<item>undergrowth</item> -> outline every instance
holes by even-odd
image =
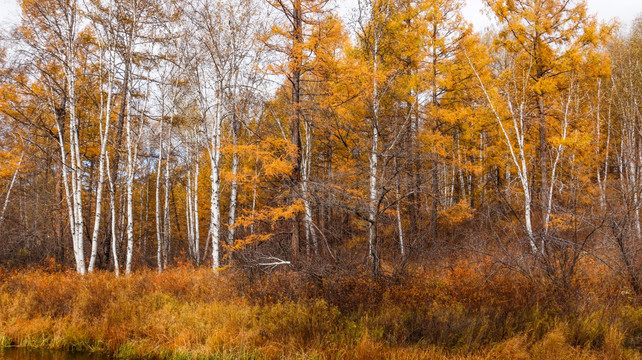
[[[122,359],[374,359],[642,359],[642,305],[618,284],[597,273],[578,282],[564,298],[556,297],[557,291],[509,272],[489,274],[477,265],[464,264],[436,272],[413,268],[402,276],[383,276],[375,281],[369,277],[337,273],[320,277],[285,271],[252,276],[233,270],[217,274],[209,270],[180,267],[159,274],[148,269],[117,278],[111,273],[100,272],[82,277],[62,270],[33,269],[26,271],[0,272],[0,347],[16,346],[106,353]]]

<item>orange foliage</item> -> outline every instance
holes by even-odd
[[[237,270],[215,274],[207,270],[195,270],[186,263],[159,274],[144,270],[127,277],[117,278],[106,272],[82,277],[69,272],[32,269],[26,272],[0,272],[0,338],[12,344],[110,352],[122,357],[189,355],[193,356],[252,353],[262,359],[313,357],[325,359],[341,354],[350,359],[397,358],[491,358],[537,357],[543,354],[568,354],[578,351],[590,358],[620,354],[627,358],[640,356],[626,345],[642,328],[641,307],[615,284],[596,291],[595,284],[604,282],[604,272],[596,271],[578,288],[573,308],[557,306],[557,301],[547,296],[547,289],[515,273],[496,270],[493,262],[456,262],[445,271],[415,269],[402,276],[373,278],[337,272],[319,279],[296,272],[281,271],[250,277]],[[602,305],[607,298],[613,310],[607,316]],[[585,267],[600,268],[590,262]]]

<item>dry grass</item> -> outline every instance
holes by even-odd
[[[372,280],[362,277],[336,275],[314,280],[298,274],[278,273],[260,277],[248,284],[245,275],[232,273],[217,275],[206,269],[177,268],[160,274],[143,270],[129,277],[116,278],[109,272],[82,277],[70,272],[35,269],[24,272],[0,272],[0,347],[17,346],[104,352],[122,358],[309,359],[642,359],[639,350],[642,344],[642,306],[615,285],[610,285],[596,273],[574,288],[562,305],[541,287],[507,273],[489,279],[480,268],[463,265],[437,275],[417,270],[404,278]]]

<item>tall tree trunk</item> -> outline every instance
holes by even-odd
[[[212,267],[216,271],[220,266],[220,257],[219,253],[220,243],[220,176],[221,144],[221,105],[220,103],[215,106],[215,112],[213,122],[210,126],[210,143],[208,147],[210,156],[211,176],[211,191],[210,206],[211,210],[210,217],[210,231],[212,250],[212,258],[213,262]]]
[[[2,209],[0,213],[0,230],[2,224],[9,201],[10,196],[14,185],[18,174],[20,169],[21,164],[23,159],[24,153],[21,156],[16,169],[13,175],[6,193],[5,198]]]
[[[62,184],[64,162],[61,160],[56,168],[55,177],[55,202],[56,206],[55,211],[55,223],[54,225],[58,250],[58,261],[64,264],[65,260],[64,231],[63,227],[64,209],[63,203],[64,201],[64,192]]]
[[[396,206],[396,215],[398,236],[400,248],[400,253],[403,259],[406,254],[405,249],[403,228],[402,224],[401,207],[400,184],[399,178],[400,178],[399,170],[397,160],[395,156],[395,165],[397,174],[395,178],[396,183],[395,184]]]
[[[163,262],[162,264],[163,254],[162,250],[163,248],[164,238],[162,230],[160,197],[161,185],[162,160],[163,158],[163,120],[161,117],[160,123],[159,146],[159,156],[157,161],[156,174],[155,204],[155,222],[156,226],[157,248],[157,266],[158,272],[162,272],[163,268]]]
[[[302,167],[302,181],[301,185],[302,191],[302,196],[304,203],[304,217],[306,240],[308,250],[311,242],[315,256],[319,256],[319,249],[316,232],[314,228],[309,190],[309,183],[311,164],[312,141],[311,137],[311,128],[308,123],[304,120],[304,128],[306,141],[305,146],[305,151],[303,152]]]
[[[76,114],[75,77],[75,67],[67,63],[65,69],[66,85],[67,89],[66,98],[66,110],[61,112],[54,107],[54,112],[56,116],[56,124],[58,132],[58,139],[62,162],[63,170],[62,169],[63,180],[70,221],[70,229],[77,273],[83,274],[86,272],[83,245],[82,187],[82,164],[80,157],[78,138],[78,126]],[[65,144],[63,136],[63,126],[65,113],[69,119],[69,162],[67,162],[67,153],[65,149]],[[73,54],[73,37],[71,34],[66,55],[69,62],[75,54]]]
[[[126,137],[127,149],[126,192],[126,201],[127,223],[126,227],[127,241],[126,264],[126,273],[128,276],[131,272],[133,255],[134,236],[133,199],[133,186],[135,158],[134,151],[134,142],[132,138],[131,119],[130,111],[128,111],[126,122]]]
[[[439,168],[438,163],[436,159],[437,155],[433,153],[433,166],[431,178],[432,180],[431,184],[432,202],[430,210],[430,228],[432,241],[437,241],[438,231],[438,211],[440,200],[441,191],[439,185]]]
[[[544,107],[543,99],[540,94],[537,99],[538,117],[538,130],[539,140],[538,147],[539,159],[539,168],[541,181],[540,196],[540,202],[541,210],[540,210],[542,225],[546,227],[548,207],[548,192],[549,188],[548,169],[548,158],[549,156],[547,146],[546,113]]]
[[[111,239],[111,248],[113,260],[115,275],[119,276],[120,272],[119,263],[119,259],[117,249],[117,233],[116,224],[117,218],[115,200],[116,195],[116,191],[111,172],[110,161],[108,155],[106,158],[106,166],[108,178],[110,199],[109,208],[110,206],[111,227],[110,231]]]
[[[511,111],[511,117],[515,139],[515,143],[511,138],[509,132],[503,123],[503,119],[499,114],[477,70],[466,52],[463,52],[475,76],[476,77],[503,136],[505,144],[508,148],[513,165],[516,167],[521,186],[523,190],[524,212],[524,225],[529,244],[533,253],[537,253],[538,249],[535,242],[531,219],[532,215],[531,206],[532,200],[531,196],[530,183],[527,167],[525,149],[525,129],[524,120],[525,116],[523,103],[519,107],[517,111],[513,109],[509,99],[508,103]],[[510,182],[510,172],[506,168],[507,182]],[[521,99],[525,99],[524,95]]]
[[[295,146],[296,151],[292,159],[293,170],[291,178],[291,203],[293,204],[301,198],[298,193],[300,189],[301,173],[301,147],[300,124],[302,115],[300,98],[301,94],[302,53],[301,46],[303,41],[302,16],[302,8],[301,0],[295,0],[292,13],[293,33],[293,55],[291,61],[294,62],[292,77],[292,113],[290,120],[291,143]],[[297,211],[291,221],[291,243],[292,263],[297,263],[298,259],[300,244],[300,236],[299,231],[300,215]]]
[[[105,172],[105,166],[106,148],[108,140],[110,126],[111,112],[112,91],[113,67],[114,61],[110,59],[110,67],[108,75],[108,88],[106,112],[103,107],[103,96],[101,91],[100,106],[101,105],[99,122],[100,142],[101,143],[99,159],[99,177],[96,192],[96,200],[94,220],[91,242],[91,256],[88,270],[91,274],[94,270],[98,249],[98,241],[102,212],[102,202]],[[105,124],[103,129],[103,116],[105,120]],[[102,64],[102,53],[101,55],[101,66]],[[102,76],[101,78],[101,89],[102,87]]]
[[[379,262],[377,231],[378,194],[377,187],[378,137],[378,132],[375,125],[372,129],[371,152],[369,159],[369,194],[368,215],[369,227],[368,225],[369,253],[369,257],[371,264],[372,275],[377,277],[379,269]]]
[[[193,260],[195,256],[194,242],[193,225],[193,215],[192,192],[192,174],[191,169],[188,169],[187,174],[187,181],[185,195],[185,208],[186,222],[187,234],[188,254]]]
[[[199,225],[198,190],[199,168],[200,168],[198,154],[197,155],[195,167],[193,199],[192,201],[193,207],[193,233],[195,245],[195,253],[196,265],[199,266],[200,264],[200,223]]]
[[[238,194],[238,185],[237,176],[239,160],[237,149],[236,149],[238,141],[238,133],[240,126],[240,124],[235,115],[232,125],[232,144],[234,148],[232,156],[232,167],[231,171],[232,175],[230,195],[230,204],[228,222],[228,229],[227,244],[232,246],[235,236],[235,230],[236,210]]]
[[[123,77],[121,95],[118,116],[118,121],[116,127],[116,134],[115,139],[113,160],[109,160],[110,164],[111,181],[114,187],[114,198],[118,195],[117,187],[119,183],[119,172],[121,151],[123,136],[122,136],[125,125],[126,114],[128,113],[127,105],[131,78],[132,50],[134,31],[134,26],[131,26],[128,36],[128,40],[123,57],[125,65]],[[118,240],[118,234],[110,234],[113,229],[119,229],[115,226],[112,226],[108,231],[107,237],[114,235],[114,238]],[[113,218],[114,225],[116,225],[117,218]],[[116,248],[118,248],[119,241],[117,241]]]
[[[199,240],[200,236],[199,231],[198,206],[198,184],[199,166],[198,161],[196,161],[194,175],[192,180],[192,171],[189,169],[187,176],[188,178],[186,196],[186,210],[187,230],[188,242],[190,254],[194,261],[196,266],[198,266],[200,262],[200,247]]]
[[[373,53],[373,78],[371,131],[372,131],[371,145],[369,161],[369,189],[368,218],[369,224],[368,229],[369,259],[371,263],[372,276],[377,276],[379,271],[379,260],[377,230],[378,200],[377,177],[379,138],[378,124],[379,104],[379,92],[377,79],[378,63],[378,41],[377,34],[375,34]]]
[[[163,269],[168,267],[170,256],[170,251],[172,236],[171,227],[170,196],[171,190],[172,192],[170,181],[170,164],[171,144],[171,140],[173,125],[173,115],[170,121],[168,135],[169,144],[167,145],[164,178],[164,190],[163,235]]]

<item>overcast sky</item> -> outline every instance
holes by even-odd
[[[625,25],[630,24],[633,19],[638,15],[642,14],[642,0],[587,0],[590,12],[596,14],[599,19],[606,20],[617,18]],[[467,5],[464,10],[464,15],[468,21],[472,22],[476,30],[481,31],[491,23],[483,9],[482,0],[467,0]],[[17,4],[17,0],[0,0],[0,24],[5,28],[17,22],[19,17],[19,9]],[[341,12],[344,13],[349,12],[350,4],[356,4],[356,0],[335,0],[335,3],[340,4]]]
[[[629,25],[635,17],[642,14],[642,0],[587,0],[589,10],[589,14],[596,14],[598,19],[606,21],[614,19],[618,19],[624,25]],[[467,5],[463,12],[464,17],[473,24],[476,30],[480,31],[491,24],[491,23],[482,4],[482,0],[467,0]]]

